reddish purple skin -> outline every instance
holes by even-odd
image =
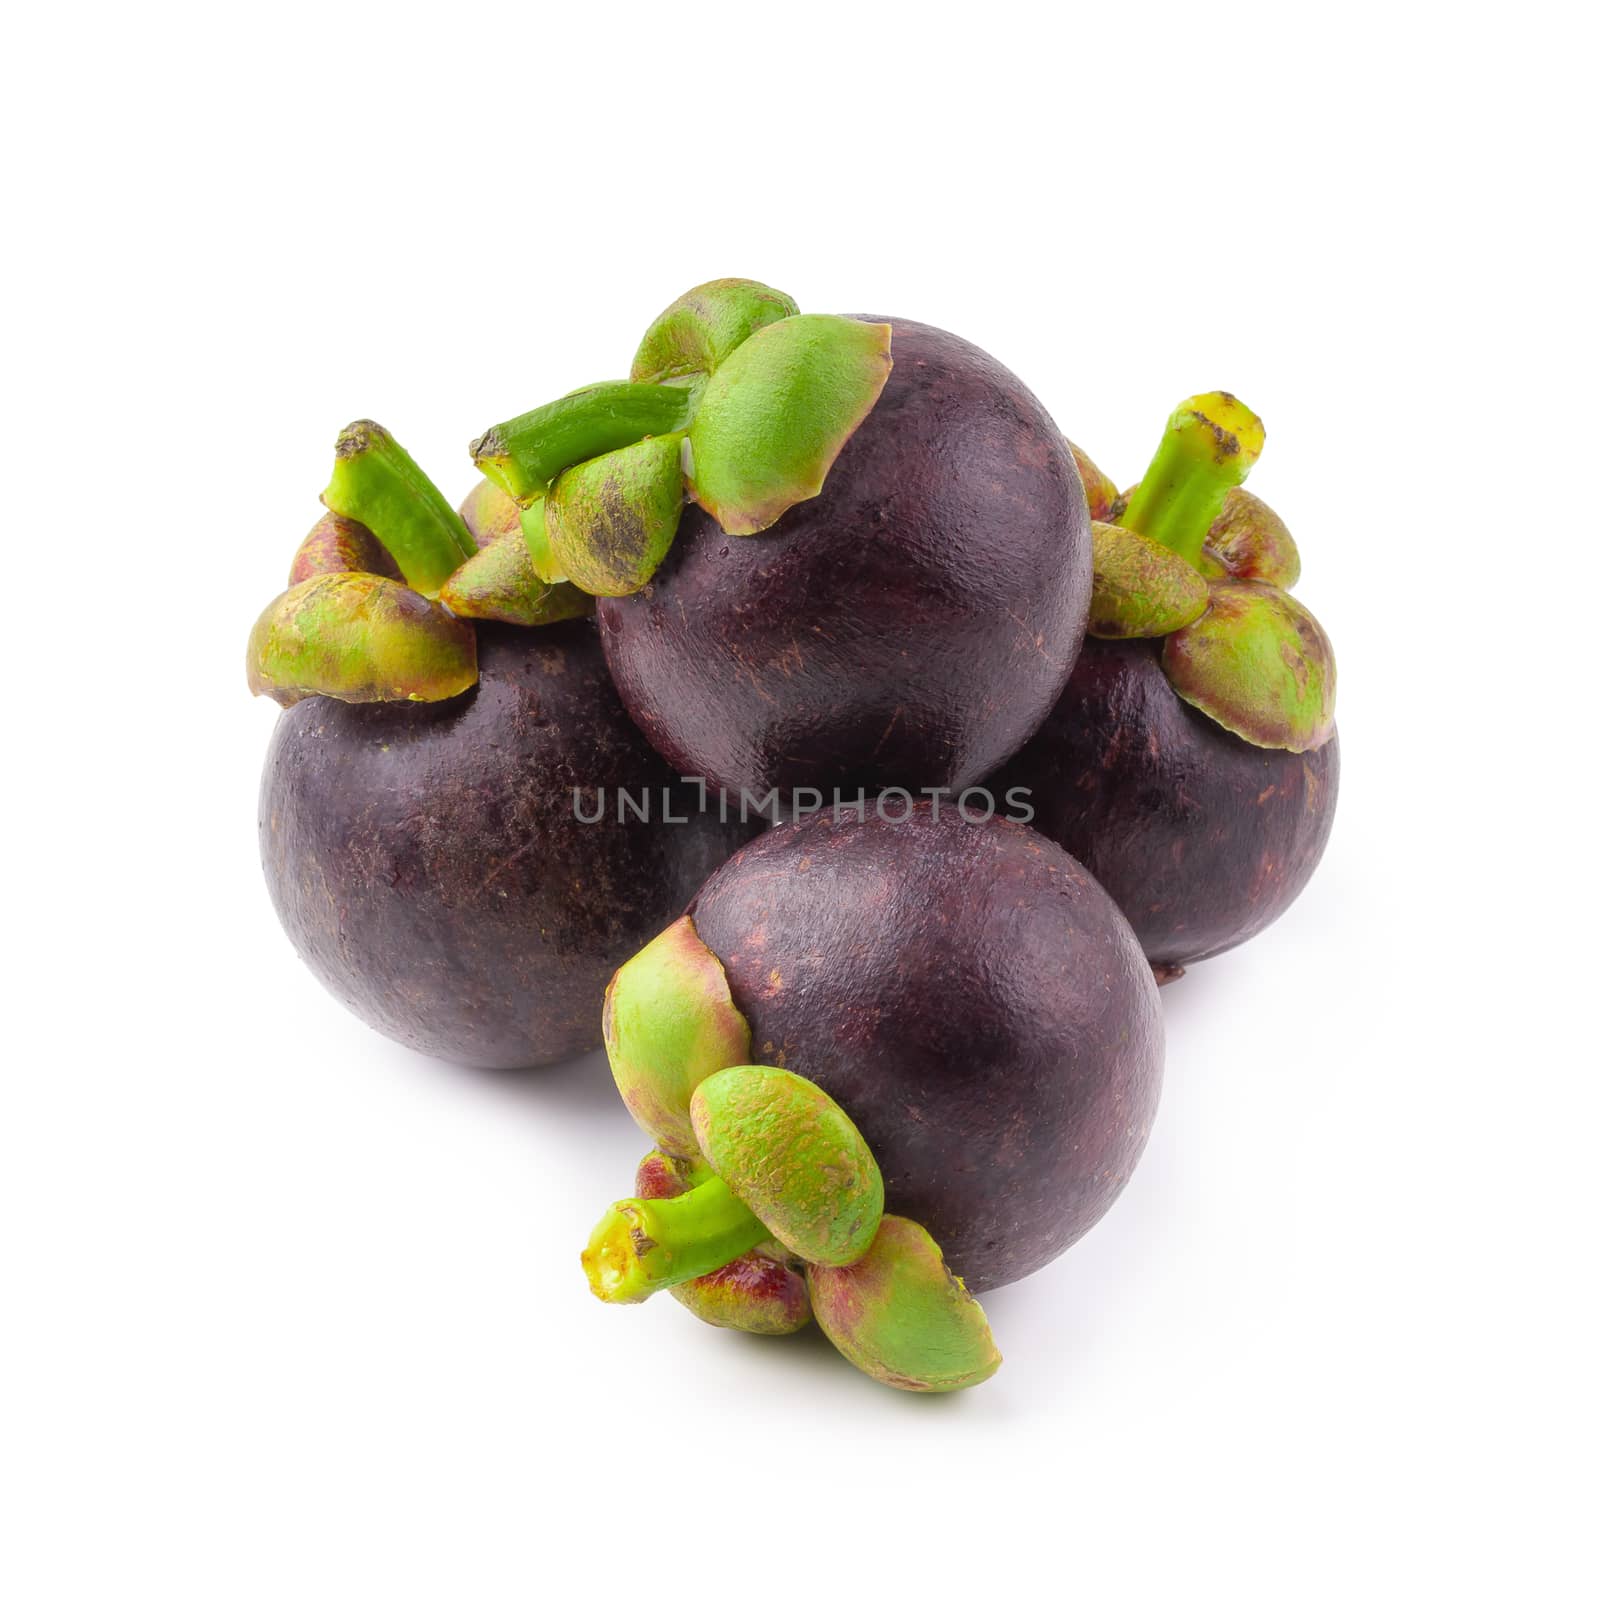
[[[1085,870],[1052,843],[1012,821],[967,824],[947,805],[936,822],[925,803],[906,823],[821,816],[776,828],[740,851],[712,877],[690,908],[698,934],[725,965],[733,999],[750,1023],[756,1059],[809,1077],[836,1098],[867,1139],[884,1173],[887,1210],[925,1225],[973,1292],[1013,1281],[1043,1266],[1092,1226],[1119,1193],[1140,1156],[1157,1103],[1163,1058],[1162,1019],[1152,975],[1123,917]]]
[[[1303,889],[1321,857],[1333,824],[1340,760],[1336,736],[1316,751],[1301,754],[1253,747],[1179,699],[1161,671],[1157,646],[1145,641],[1110,642],[1089,639],[1062,696],[1038,734],[992,781],[997,794],[1016,786],[1032,790],[1033,826],[1081,860],[1126,914],[1153,965],[1169,971],[1233,948],[1274,922]]]
[[[264,870],[274,903],[294,946],[325,985],[374,1028],[426,1054],[487,1067],[509,1068],[550,1064],[599,1046],[604,988],[615,968],[677,915],[708,873],[754,830],[696,814],[694,789],[678,783],[626,717],[609,681],[591,622],[578,621],[539,629],[478,625],[481,682],[463,696],[433,706],[349,705],[323,697],[303,701],[280,716],[268,753],[261,793],[260,832]],[[695,818],[682,826],[616,821],[615,788],[660,792],[675,787],[674,813]],[[572,787],[609,792],[607,821],[587,827],[573,817]]]
[[[1086,503],[1070,450],[1047,413],[1014,375],[973,345],[929,326],[894,320],[892,373],[877,404],[834,463],[820,497],[791,507],[774,527],[754,536],[730,537],[706,514],[690,506],[664,565],[641,594],[597,602],[606,653],[624,704],[673,767],[732,792],[817,787],[964,786],[991,771],[1031,735],[1059,693],[1082,640],[1091,585],[1091,546]]]

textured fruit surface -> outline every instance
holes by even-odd
[[[1015,822],[966,823],[947,805],[936,821],[925,804],[904,823],[819,817],[778,827],[744,848],[712,877],[691,907],[698,932],[724,965],[733,999],[749,1022],[756,1059],[808,1077],[836,1099],[869,1144],[883,1175],[886,1208],[926,1226],[975,1294],[1040,1268],[1092,1225],[1121,1191],[1143,1148],[1159,1093],[1163,1047],[1160,1006],[1148,965],[1121,914],[1090,876],[1058,847]]]
[[[709,1076],[695,1090],[691,1111],[698,1144],[708,1163],[788,1250],[808,1261],[842,1266],[862,1256],[870,1246],[883,1211],[883,1184],[875,1159],[856,1128],[831,1098],[810,1080],[775,1067],[739,1066]]]
[[[1091,584],[1088,512],[1070,451],[1050,417],[1016,377],[973,345],[931,327],[893,321],[893,369],[879,399],[833,464],[820,496],[791,507],[775,525],[748,538],[729,537],[703,510],[687,507],[672,550],[643,592],[598,603],[605,650],[625,703],[651,740],[678,770],[735,791],[815,785],[960,785],[979,779],[1024,742],[1058,695],[1083,637]]]
[[[487,1066],[516,1067],[556,1061],[599,1045],[603,992],[614,969],[677,915],[704,877],[751,830],[707,816],[674,827],[615,821],[615,786],[660,792],[672,776],[630,724],[610,687],[592,624],[580,620],[536,630],[479,626],[480,683],[465,694],[436,706],[348,705],[322,698],[305,700],[278,718],[260,790],[260,842],[268,887],[297,950],[327,987],[376,1029],[425,1053]],[[581,826],[574,818],[572,790],[603,787],[612,800],[604,822]],[[694,811],[692,789],[673,799],[675,813]]]
[[[1180,699],[1162,672],[1157,643],[1089,641],[1060,701],[1035,739],[993,780],[993,787],[1027,786],[1037,813],[1032,826],[1078,857],[1123,909],[1152,963],[1176,968],[1237,946],[1273,922],[1304,888],[1323,853],[1332,825],[1339,780],[1338,736],[1304,754],[1250,746]]]

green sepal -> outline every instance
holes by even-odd
[[[1120,497],[1116,485],[1093,461],[1087,454],[1069,440],[1068,447],[1078,471],[1092,520],[1098,522],[1114,522]]]
[[[1270,585],[1221,579],[1211,584],[1209,608],[1200,619],[1165,638],[1162,654],[1163,670],[1178,695],[1234,734],[1255,746],[1301,752],[1318,748],[1332,736],[1334,726],[1336,671],[1331,641],[1311,613],[1297,601]]]
[[[542,495],[565,469],[648,437],[681,432],[687,426],[694,399],[693,391],[679,386],[624,382],[593,384],[488,430],[471,444],[474,462],[485,475],[526,507]]]
[[[593,610],[593,598],[569,583],[549,584],[538,577],[520,532],[518,536],[496,538],[460,567],[440,590],[439,600],[458,616],[533,626],[557,622],[588,614]]]
[[[713,1326],[762,1336],[783,1336],[797,1332],[811,1321],[809,1295],[803,1274],[758,1248],[747,1252],[727,1265],[671,1288],[671,1296],[698,1318]]]
[[[523,539],[535,572],[544,581],[552,584],[568,581],[566,572],[555,558],[549,543],[545,501],[542,497],[521,510],[520,523]]]
[[[500,486],[487,479],[480,479],[461,502],[458,511],[479,549],[519,530],[521,508]]]
[[[707,1163],[782,1245],[804,1260],[843,1267],[867,1253],[883,1213],[883,1180],[870,1148],[846,1113],[815,1083],[778,1067],[738,1065],[706,1077],[693,1092],[691,1118],[697,1142]]]
[[[819,495],[831,464],[876,403],[892,369],[890,325],[822,315],[798,315],[765,326],[739,345],[708,381],[689,429],[691,494],[731,534],[754,534],[774,524],[790,506]]]
[[[285,707],[310,696],[322,695],[350,702],[447,700],[477,682],[476,637],[472,626],[400,582],[365,572],[315,575],[290,589],[266,608],[251,631],[247,655],[247,677],[252,693],[268,695]]]
[[[733,1002],[722,964],[697,936],[691,919],[685,915],[666,929],[619,969],[607,989],[602,1018],[603,1036],[613,1076],[626,1107],[638,1125],[668,1154],[692,1159],[701,1156],[690,1115],[691,1096],[702,1080],[719,1070],[748,1061],[752,1050],[749,1026]]]
[[[394,559],[408,584],[426,596],[435,596],[452,571],[477,549],[463,519],[387,430],[368,419],[352,423],[339,434],[331,479],[321,498],[329,510],[367,526]]]
[[[810,1320],[809,1300],[803,1276],[789,1265],[787,1252],[774,1242],[762,1244],[711,1272],[670,1288],[671,1296],[700,1319],[714,1326],[761,1335],[783,1335],[797,1331]],[[654,1149],[640,1162],[635,1179],[635,1194],[640,1200],[674,1198],[715,1176],[701,1159],[675,1157]]]
[[[632,381],[654,383],[714,372],[737,347],[763,326],[797,314],[798,306],[788,295],[753,280],[727,277],[699,285],[678,298],[654,320],[637,349],[630,373]]]
[[[992,1376],[1002,1362],[982,1308],[945,1264],[941,1249],[924,1228],[906,1219],[885,1214],[871,1249],[860,1261],[845,1267],[808,1266],[806,1271],[814,1318],[835,1347],[860,1370],[881,1383],[916,1392],[944,1392],[973,1386]]]
[[[329,511],[317,522],[299,546],[290,569],[288,583],[291,588],[311,577],[326,573],[367,572],[400,580],[402,575],[398,566],[376,538],[364,525]]]
[[[552,558],[576,586],[594,595],[619,596],[635,593],[647,583],[667,553],[678,528],[685,499],[681,457],[682,435],[671,434],[642,440],[567,469],[552,484],[544,500],[546,533]]]
[[[1208,529],[1202,554],[1201,569],[1207,577],[1227,577],[1269,584],[1286,591],[1292,589],[1301,574],[1301,561],[1295,541],[1281,518],[1258,497],[1240,487],[1228,492],[1220,512]]]
[[[1195,568],[1168,547],[1131,530],[1095,521],[1091,526],[1093,546],[1093,581],[1087,631],[1098,638],[1160,637],[1192,622],[1205,611],[1208,601],[1207,584]]]
[[[675,1156],[659,1149],[653,1149],[640,1162],[635,1173],[634,1194],[641,1199],[675,1198],[714,1176],[711,1168],[698,1156]]]

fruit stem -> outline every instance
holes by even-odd
[[[386,428],[364,419],[346,426],[337,439],[332,477],[321,499],[332,512],[365,525],[393,558],[408,584],[428,597],[435,597],[450,574],[476,551],[476,545],[460,516]]]
[[[1261,451],[1265,432],[1258,417],[1232,395],[1219,391],[1190,397],[1173,412],[1149,467],[1130,499],[1120,525],[1159,541],[1199,569],[1205,537],[1230,490],[1242,484]]]
[[[627,1199],[610,1206],[592,1233],[581,1260],[592,1292],[610,1304],[637,1304],[658,1291],[679,1285],[725,1266],[772,1237],[766,1228],[720,1179],[712,1177],[686,1193],[667,1199]]]
[[[525,507],[543,495],[551,482],[566,468],[643,439],[682,431],[687,425],[699,392],[680,385],[620,381],[595,384],[491,428],[469,446],[478,469]]]

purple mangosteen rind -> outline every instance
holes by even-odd
[[[959,790],[981,781],[1031,736],[1059,694],[1084,636],[1092,576],[1088,506],[1071,454],[1051,416],[1014,373],[953,333],[902,319],[871,316],[864,323],[892,326],[894,367],[875,406],[834,462],[823,495],[790,508],[772,528],[750,539],[732,539],[697,505],[686,510],[674,545],[649,585],[634,596],[600,599],[597,611],[609,662],[628,711],[672,766],[734,796],[940,785]]]
[[[1249,940],[1280,917],[1309,882],[1331,834],[1339,783],[1339,737],[1303,753],[1249,744],[1179,697],[1162,668],[1163,640],[1088,641],[1058,702],[1035,737],[990,780],[996,790],[1024,789],[1034,809],[1032,827],[1079,859],[1123,911],[1160,982]]]
[[[471,691],[434,704],[347,704],[327,696],[308,697],[276,719],[260,787],[260,844],[268,892],[292,945],[324,987],[374,1029],[422,1053],[486,1068],[529,1068],[563,1061],[601,1045],[603,991],[620,962],[679,914],[708,874],[755,829],[696,806],[695,795],[646,744],[615,695],[592,622],[577,620],[544,628],[458,624],[477,636],[478,681]],[[669,806],[681,825],[646,825],[593,802],[624,789]]]
[[[982,1380],[998,1360],[969,1290],[1008,1282],[1042,1266],[1094,1222],[1120,1190],[1142,1148],[1159,1090],[1161,1022],[1153,981],[1131,932],[1102,890],[1061,850],[1016,824],[939,819],[924,805],[905,826],[817,817],[775,830],[769,849],[747,849],[709,880],[684,919],[613,981],[609,1009],[634,1021],[607,1034],[625,1103],[654,1102],[647,1131],[680,1128],[686,1108],[697,1147],[649,1157],[639,1173],[640,1195],[608,1210],[583,1256],[591,1287],[602,1300],[627,1304],[716,1270],[734,1254],[762,1248],[740,1225],[746,1211],[806,1269],[818,1323],[847,1357],[879,1380],[928,1391]],[[683,1036],[748,1037],[749,1061],[702,1076],[684,1070]],[[662,1072],[653,1086],[647,1023],[657,1011],[668,1019]]]

